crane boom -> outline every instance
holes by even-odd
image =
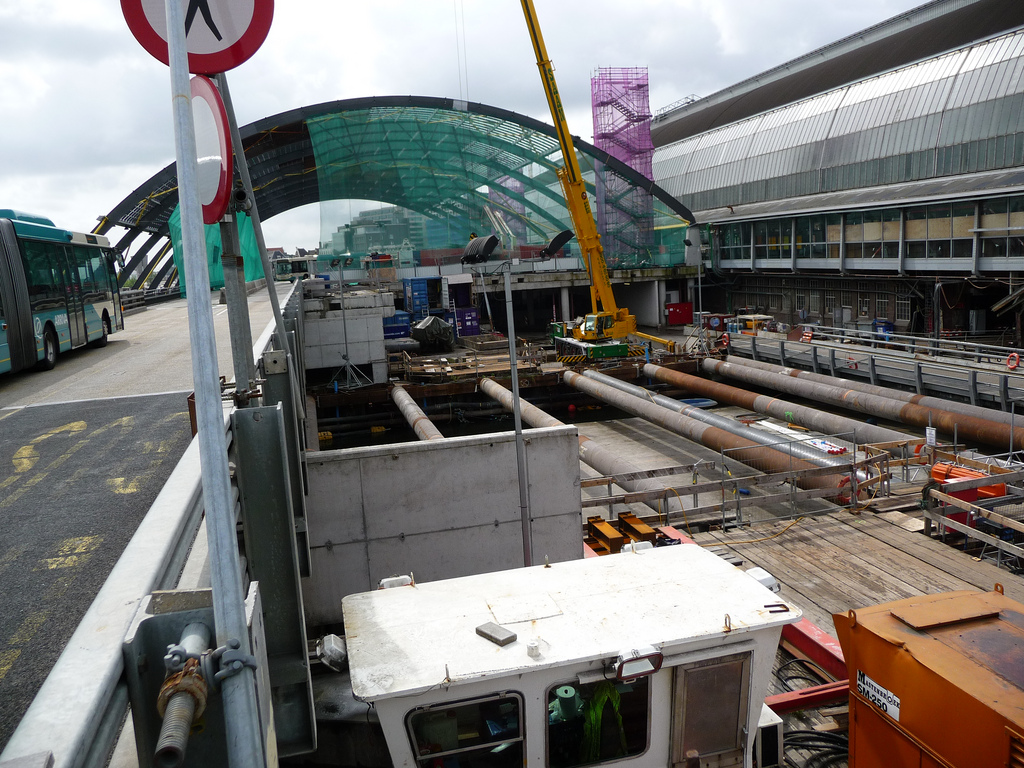
[[[536,57],[537,63],[563,156],[563,165],[557,173],[591,282],[592,315],[588,316],[582,330],[573,334],[579,338],[594,340],[610,338],[623,338],[636,331],[636,321],[626,308],[617,307],[613,294],[601,243],[559,94],[552,63],[548,57],[534,6],[533,0],[520,0]]]

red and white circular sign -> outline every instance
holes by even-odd
[[[265,40],[271,25],[273,14],[273,0],[181,0],[187,2],[185,18],[189,71],[195,74],[217,74],[238,66],[252,56]],[[122,10],[131,32],[147,51],[164,64],[168,64],[167,28],[165,0],[121,0]]]
[[[205,225],[217,223],[224,216],[228,205],[233,177],[232,151],[225,108],[219,92],[213,82],[204,76],[195,76],[191,81],[192,108],[198,163],[198,185]]]

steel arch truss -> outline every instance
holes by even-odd
[[[564,229],[572,229],[555,173],[562,162],[554,127],[531,118],[483,104],[428,97],[405,96],[352,99],[315,105],[265,118],[240,129],[261,218],[265,220],[295,207],[327,200],[362,199],[394,204],[439,220],[451,217],[480,220],[484,205],[496,206],[496,197],[507,200],[502,212],[538,243]],[[117,225],[129,231],[119,240],[127,268],[121,274],[122,283],[139,266],[158,240],[169,238],[168,222],[178,200],[175,166],[169,164],[115,207],[96,230],[102,233]],[[690,211],[649,179],[594,146],[575,139],[582,171],[592,174],[596,165],[617,177],[621,186],[651,195],[656,214],[693,222]],[[167,279],[176,273],[151,263],[144,272]],[[126,252],[136,239],[143,244],[133,256]],[[170,249],[159,248],[159,258],[165,258]]]

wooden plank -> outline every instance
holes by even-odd
[[[899,549],[934,565],[946,573],[962,580],[974,588],[986,591],[992,590],[995,583],[1003,583],[1006,594],[1016,601],[1024,602],[1024,579],[990,563],[978,561],[965,553],[922,535],[910,532],[870,516],[850,517],[846,524],[859,529],[871,536],[888,542]]]
[[[852,515],[838,513],[828,517],[837,529],[822,531],[834,545],[852,556],[862,556],[870,559],[873,564],[891,574],[917,590],[917,594],[969,588],[969,583],[948,574],[938,567],[913,555],[905,553],[883,541],[869,536],[846,523]]]
[[[771,557],[764,556],[760,553],[756,553],[759,560],[749,560],[751,565],[757,565],[772,573],[779,581],[781,589],[778,595],[781,599],[800,608],[806,618],[819,626],[831,629],[832,625],[831,612],[819,603],[817,596],[807,591],[801,579],[794,578],[790,572],[780,564],[776,563]],[[694,540],[699,544],[705,546],[720,543],[712,533],[702,533],[694,535]]]
[[[860,591],[845,581],[834,578],[833,574],[812,559],[796,556],[780,545],[780,540],[791,534],[795,526],[787,529],[780,526],[778,531],[770,531],[777,536],[768,542],[757,541],[753,531],[746,529],[733,533],[714,532],[715,539],[750,561],[768,570],[783,584],[795,589],[820,608],[830,617],[832,613],[843,612],[863,604],[863,597]]]
[[[922,594],[922,590],[898,575],[899,571],[892,562],[878,556],[879,552],[864,550],[858,552],[843,548],[829,541],[842,533],[841,525],[825,518],[816,521],[814,527],[795,528],[792,534],[781,538],[779,546],[792,557],[801,559],[814,564],[826,577],[842,583],[844,592],[850,596],[851,602],[837,608],[833,612],[844,611],[880,602],[891,601]]]

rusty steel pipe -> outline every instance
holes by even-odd
[[[772,448],[764,446],[720,428],[696,420],[607,386],[571,371],[566,371],[562,376],[566,384],[664,428],[714,450],[729,451],[732,457],[743,463],[763,471],[777,472],[816,469],[815,465]],[[802,488],[837,488],[844,475],[814,476],[800,479],[796,484]]]
[[[418,438],[425,441],[444,439],[442,434],[407,392],[400,385],[395,385],[391,391],[391,397],[408,423],[413,429]]]
[[[1013,414],[980,406],[928,396],[854,380],[842,379],[843,384],[850,389],[915,404],[1002,423],[1009,424],[1013,421]],[[835,382],[835,378],[803,370],[750,360],[734,356],[727,356],[726,361],[811,381],[822,382]],[[1024,418],[1018,414],[1015,425],[1015,429],[1024,429]]]
[[[853,433],[855,443],[885,443],[913,440],[912,436],[893,430],[863,423],[851,418],[833,414],[766,395],[761,395],[709,379],[691,375],[652,364],[646,364],[643,369],[645,375],[695,394],[773,417],[827,434]]]
[[[600,474],[606,476],[611,476],[642,472],[643,469],[622,458],[610,450],[585,436],[579,435],[579,460]],[[653,510],[661,513],[678,511],[682,506],[680,499],[672,497],[664,484],[655,479],[617,481],[615,483],[629,492],[658,491],[667,495],[667,502],[659,508],[659,502],[643,502]],[[566,426],[564,423],[520,397],[520,409],[522,420],[534,428]],[[489,378],[485,378],[480,381],[480,390],[511,412],[513,408],[513,393]]]
[[[957,434],[961,437],[992,446],[1005,448],[1009,446],[1012,429],[1010,425],[930,407],[896,400],[856,390],[845,386],[845,380],[828,378],[829,383],[808,380],[735,363],[706,359],[702,364],[703,371],[741,380],[750,384],[784,392],[855,411],[919,427],[931,426],[947,434]],[[1024,436],[1019,429],[1013,436],[1016,449],[1024,448]]]
[[[840,466],[848,462],[835,456],[829,455],[803,442],[790,440],[777,433],[769,433],[746,425],[733,419],[716,414],[649,391],[643,388],[600,373],[592,369],[583,371],[583,376],[659,406],[723,429],[762,445],[769,446],[793,456],[809,461],[818,466]]]

